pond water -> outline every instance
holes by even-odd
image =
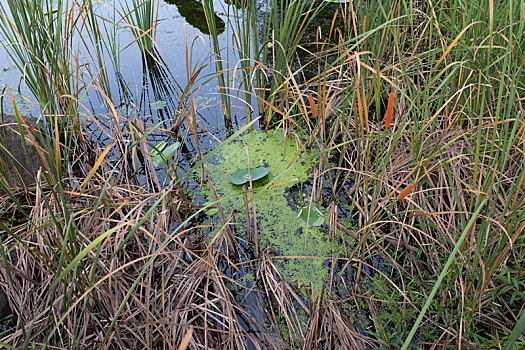
[[[153,121],[171,119],[174,108],[178,103],[177,89],[185,86],[188,80],[187,71],[187,54],[191,61],[192,68],[203,67],[194,85],[199,87],[193,97],[204,128],[216,135],[224,135],[224,119],[217,88],[218,80],[209,78],[215,73],[212,48],[208,33],[205,15],[200,1],[192,0],[158,0],[158,18],[155,36],[156,47],[166,66],[157,64],[144,68],[141,53],[128,24],[121,18],[124,10],[132,6],[132,0],[121,1],[99,1],[96,6],[98,14],[102,17],[111,19],[115,17],[118,24],[116,34],[120,49],[118,78],[107,56],[107,67],[110,72],[109,80],[111,91],[119,93],[123,107],[119,111],[122,115],[153,116]],[[15,96],[17,106],[23,113],[37,116],[39,112],[38,105],[23,80],[19,71],[4,48],[9,43],[3,38],[0,42],[0,93],[5,92],[5,88],[9,87]],[[216,18],[219,34],[218,39],[221,47],[228,47],[228,38],[231,38],[231,28],[225,24],[228,20],[231,6],[221,0],[215,0]],[[90,90],[82,102],[95,114],[100,115],[108,112],[94,90]],[[13,113],[12,102],[4,95],[2,105],[4,113]],[[244,110],[240,108],[234,110],[236,121],[242,125],[244,120]],[[80,46],[81,60],[90,60],[89,53]],[[0,0],[0,4],[7,8],[7,0]],[[235,58],[235,52],[229,49],[228,55]],[[122,86],[126,86],[126,93],[122,93]],[[105,35],[113,35],[110,30]]]

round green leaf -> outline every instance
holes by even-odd
[[[216,208],[212,208],[207,210],[206,209],[205,214],[211,216],[217,213],[218,213],[218,209]]]
[[[318,208],[313,204],[310,206],[306,206],[302,208],[298,216],[298,218],[304,226],[306,226],[308,221],[308,226],[313,226],[317,227],[322,225],[323,224],[325,219],[324,216]]]
[[[156,101],[150,104],[151,108],[155,110],[159,110],[165,108],[167,104],[167,102],[162,100],[158,100],[160,101]]]
[[[207,215],[211,216],[217,213],[218,211],[218,209],[216,207],[212,206],[214,203],[215,202],[208,201],[206,202],[205,202],[203,206],[208,207],[204,212]]]
[[[231,183],[238,185],[242,185],[250,181],[250,173],[252,182],[260,179],[264,177],[269,173],[269,169],[262,167],[258,168],[250,168],[250,172],[247,167],[243,169],[239,169],[232,174],[230,178]]]

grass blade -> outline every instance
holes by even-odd
[[[459,250],[463,242],[467,235],[470,231],[478,216],[488,199],[486,197],[478,206],[472,215],[467,225],[464,229],[462,234],[456,243],[456,244],[436,282],[421,311],[409,334],[402,347],[402,350],[406,350],[409,346],[418,328],[422,321],[425,314],[438,290],[450,267],[455,259],[455,255]]]

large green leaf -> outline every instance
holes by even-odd
[[[257,168],[250,168],[250,170],[247,168],[239,169],[232,174],[230,178],[231,183],[238,185],[242,185],[250,181],[250,173],[251,175],[251,181],[256,181],[264,177],[269,173],[269,169],[262,167]]]

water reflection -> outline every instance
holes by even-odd
[[[192,0],[166,0],[166,3],[173,4],[176,6],[181,16],[185,18],[186,22],[199,30],[204,34],[210,34],[203,6],[200,1]],[[217,34],[221,34],[225,29],[225,23],[219,16],[215,15],[215,19],[216,27]]]

